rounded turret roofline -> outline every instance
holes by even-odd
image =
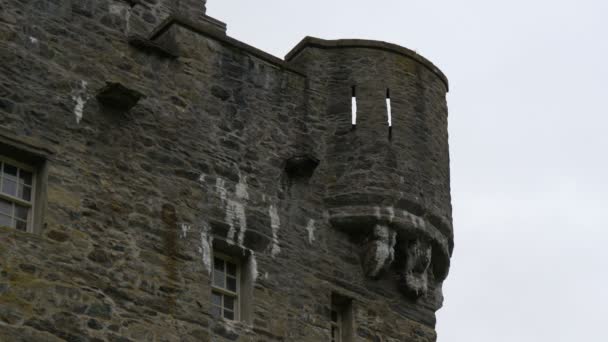
[[[365,48],[382,50],[402,55],[417,61],[423,65],[440,78],[445,85],[447,90],[449,90],[449,83],[445,74],[436,66],[430,61],[416,52],[407,48],[394,44],[382,41],[359,39],[349,39],[327,40],[309,36],[307,36],[290,51],[285,57],[285,61],[288,62],[294,58],[303,51],[306,47],[314,47],[324,49],[347,48]]]

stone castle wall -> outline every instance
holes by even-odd
[[[352,300],[353,341],[435,341],[435,312],[442,304],[441,284],[447,275],[453,243],[447,134],[446,77],[428,61],[406,49],[385,43],[353,40],[334,41],[306,38],[283,61],[226,36],[224,23],[205,16],[204,1],[134,1],[3,0],[0,7],[0,153],[38,165],[46,183],[37,203],[43,222],[31,233],[0,227],[0,341],[329,341],[332,296]],[[242,288],[249,300],[239,323],[211,317],[211,259],[215,250],[241,258],[249,289]],[[393,120],[390,136],[386,119],[386,89],[390,90]],[[352,86],[356,88],[358,115],[356,129],[351,124]]]

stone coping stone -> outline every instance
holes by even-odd
[[[350,39],[328,40],[307,36],[290,51],[285,57],[285,61],[288,62],[294,58],[306,48],[309,47],[314,47],[322,49],[364,48],[381,50],[402,55],[419,62],[440,78],[445,85],[447,90],[449,91],[449,83],[447,78],[443,72],[431,62],[427,59],[414,51],[398,45],[381,41],[358,39]]]

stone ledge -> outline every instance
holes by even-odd
[[[380,41],[357,39],[326,40],[318,38],[307,36],[290,51],[285,57],[285,61],[289,62],[306,48],[309,47],[314,47],[322,49],[364,48],[381,50],[398,54],[405,56],[419,62],[440,78],[445,85],[447,90],[449,91],[449,83],[447,78],[443,72],[431,62],[427,59],[414,51],[398,45],[386,42]]]
[[[37,163],[47,159],[56,153],[50,147],[27,137],[23,137],[17,136],[2,129],[0,129],[0,145],[5,149],[4,154],[10,155],[14,154],[20,157],[20,159],[26,162]]]
[[[373,227],[377,224],[384,224],[396,230],[398,234],[403,234],[400,239],[417,236],[423,236],[427,238],[432,242],[433,247],[433,260],[435,275],[441,281],[445,279],[448,275],[453,244],[451,237],[445,236],[443,232],[437,227],[432,224],[426,217],[417,215],[401,208],[394,208],[390,213],[377,207],[372,207],[364,205],[352,205],[350,206],[336,207],[328,209],[329,221],[333,227],[352,236],[362,236],[369,235]]]
[[[179,56],[169,49],[153,41],[141,36],[137,35],[132,36],[128,37],[128,43],[135,48],[157,54],[163,57],[172,58],[176,58]]]

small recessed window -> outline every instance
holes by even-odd
[[[35,170],[31,167],[6,158],[0,157],[0,226],[8,227],[27,232],[33,231],[34,213],[34,209],[35,179]]]
[[[229,320],[239,320],[240,284],[240,265],[235,259],[219,254],[214,254],[214,261],[212,279],[212,294],[211,298],[212,310],[212,315],[216,318],[223,318]]]

